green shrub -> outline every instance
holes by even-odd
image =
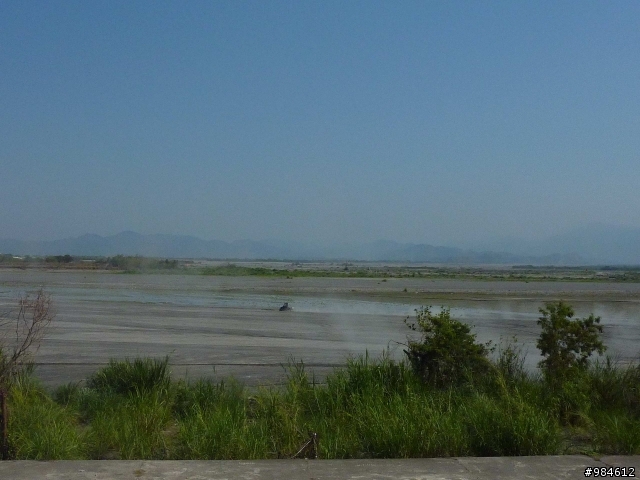
[[[538,309],[542,315],[537,322],[542,330],[537,345],[543,358],[539,365],[548,388],[547,395],[551,407],[563,424],[576,425],[588,422],[588,415],[594,404],[593,398],[595,393],[591,388],[593,373],[589,374],[589,359],[594,352],[602,354],[606,349],[600,338],[603,328],[599,324],[600,318],[593,315],[583,319],[573,319],[574,313],[572,306],[560,301],[547,303],[545,308]]]
[[[408,348],[405,352],[416,374],[422,378],[426,383],[441,387],[456,385],[473,381],[474,377],[484,375],[490,370],[490,363],[487,356],[490,351],[489,344],[479,344],[475,342],[476,337],[471,331],[469,326],[457,320],[451,318],[449,309],[443,307],[438,315],[434,314],[430,311],[430,307],[423,307],[416,311],[416,323],[409,323],[408,319],[404,320],[409,328],[422,334],[420,341],[408,340]]]
[[[599,325],[600,317],[594,317],[593,314],[584,319],[572,319],[574,312],[572,306],[560,301],[555,303],[551,302],[546,304],[546,308],[538,309],[542,315],[538,321],[542,331],[536,345],[544,358],[539,364],[542,371],[549,382],[555,386],[570,378],[579,370],[583,370],[587,367],[589,357],[595,352],[602,354],[606,349],[600,338],[603,328]]]

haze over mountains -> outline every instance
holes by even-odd
[[[282,241],[255,241],[247,240],[228,242],[217,240],[205,240],[191,236],[157,234],[143,235],[129,231],[106,237],[90,234],[78,237],[49,241],[25,241],[10,239],[0,239],[0,252],[18,255],[54,255],[67,254],[83,256],[113,256],[118,254],[178,258],[255,259],[306,260],[349,260],[447,263],[472,264],[508,264],[513,263],[543,265],[625,264],[640,265],[640,229],[597,224],[575,230],[543,240],[503,239],[483,243],[472,249],[383,241],[358,244],[344,244],[325,247]]]

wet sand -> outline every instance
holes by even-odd
[[[510,282],[498,281],[398,279],[316,278],[212,277],[193,275],[132,275],[89,272],[53,272],[30,270],[0,270],[0,309],[10,308],[21,293],[43,287],[51,293],[57,307],[57,317],[37,356],[38,374],[49,386],[82,379],[112,358],[170,355],[173,373],[177,376],[220,378],[232,374],[249,385],[266,384],[282,381],[284,371],[280,365],[290,358],[301,360],[321,378],[335,365],[343,365],[347,356],[367,352],[376,357],[387,347],[399,359],[408,331],[403,321],[418,305],[448,305],[455,316],[474,325],[480,341],[516,335],[529,349],[528,363],[535,366],[538,309],[544,301],[563,298],[572,302],[579,317],[593,312],[601,316],[609,352],[628,362],[640,353],[640,283],[544,282]],[[288,300],[295,310],[279,313],[278,306]]]

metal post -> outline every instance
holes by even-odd
[[[317,433],[313,432],[311,436],[312,443],[311,448],[311,454],[313,459],[318,459],[318,448]]]

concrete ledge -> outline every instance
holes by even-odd
[[[230,480],[234,479],[253,480],[328,480],[340,479],[411,480],[524,479],[585,479],[585,467],[636,467],[635,478],[640,477],[640,456],[619,456],[603,457],[598,460],[585,456],[569,455],[563,456],[519,457],[480,457],[375,460],[271,460],[249,461],[55,461],[49,462],[27,461],[14,461],[0,462],[0,480],[108,480],[113,479],[152,480]]]

